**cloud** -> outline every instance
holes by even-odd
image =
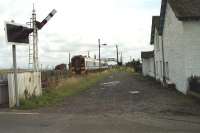
[[[101,53],[102,57],[116,57],[116,52],[115,45],[119,44],[119,50],[123,52],[124,57],[128,61],[128,57],[140,58],[140,51],[150,50],[153,48],[149,44],[150,39],[151,19],[152,15],[156,15],[159,14],[160,4],[160,0],[83,0],[61,0],[57,1],[37,0],[23,0],[19,1],[15,0],[0,1],[0,23],[2,24],[0,28],[0,43],[1,47],[0,52],[0,67],[12,67],[12,59],[11,46],[7,45],[4,40],[5,36],[3,30],[5,20],[9,21],[12,19],[19,23],[25,24],[30,18],[32,5],[34,2],[37,14],[37,20],[42,21],[53,8],[57,9],[57,13],[45,26],[39,33],[39,52],[40,64],[49,65],[53,65],[65,62],[68,62],[68,53],[70,50],[72,55],[81,54],[87,55],[89,50],[91,56],[98,55],[98,38],[100,38],[102,43],[106,43],[109,45],[102,48]],[[20,67],[26,67],[28,63],[28,46],[17,46],[18,62]]]

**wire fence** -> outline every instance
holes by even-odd
[[[43,71],[41,72],[42,88],[49,88],[56,87],[58,85],[59,81],[64,80],[62,79],[67,79],[67,78],[69,75],[69,71],[65,70],[45,70],[47,71]]]

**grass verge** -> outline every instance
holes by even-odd
[[[129,67],[117,67],[113,69],[110,71],[115,72],[125,72],[131,74],[135,73],[135,70],[133,68]]]
[[[20,100],[20,109],[33,109],[48,106],[53,105],[59,103],[63,101],[65,97],[70,96],[76,95],[88,89],[99,81],[110,75],[113,72],[111,71],[104,71],[104,72],[92,74],[84,75],[86,76],[73,77],[63,81],[61,81],[59,85],[55,88],[50,88],[44,91],[42,96],[36,97],[26,100]]]

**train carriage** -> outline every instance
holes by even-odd
[[[71,68],[72,72],[77,73],[75,74],[80,74],[89,72],[90,71],[94,71],[99,69],[99,60],[91,58],[86,57],[86,56],[79,55],[77,56],[72,57],[71,62]],[[100,65],[100,69],[104,69],[108,68],[108,64],[105,61],[101,61]]]

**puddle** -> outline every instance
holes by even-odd
[[[141,92],[137,91],[129,91],[130,94],[139,94]]]
[[[119,81],[113,81],[111,82],[103,83],[100,85],[107,86],[115,86],[121,82]]]

